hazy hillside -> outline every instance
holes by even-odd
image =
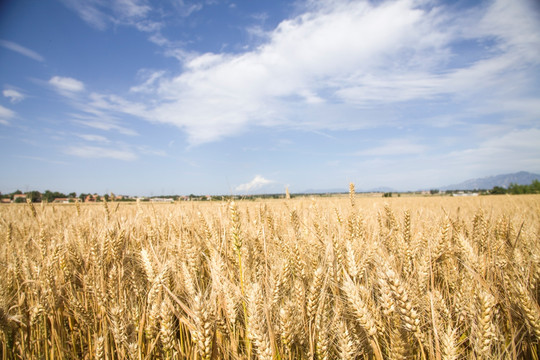
[[[523,171],[510,174],[504,174],[482,178],[470,179],[460,183],[439,188],[442,190],[463,190],[486,189],[491,189],[496,186],[507,188],[512,182],[521,185],[526,185],[531,184],[533,180],[540,180],[540,175]]]

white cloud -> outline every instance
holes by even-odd
[[[80,81],[73,78],[67,77],[54,76],[49,80],[49,84],[53,85],[57,91],[64,95],[67,95],[83,91],[84,89],[84,84]]]
[[[236,191],[241,192],[249,192],[257,190],[268,184],[273,183],[274,181],[266,179],[260,175],[256,175],[253,179],[253,180],[248,183],[243,184],[239,185],[235,188]]]
[[[21,101],[25,98],[25,95],[24,95],[18,91],[13,89],[6,89],[3,91],[3,95],[9,99],[11,103],[15,104]]]
[[[524,57],[528,60],[539,63],[540,49],[538,46],[540,35],[540,23],[538,19],[539,6],[532,1],[496,0],[488,7],[487,12],[478,24],[473,24],[476,26],[463,29],[465,37],[469,32],[469,36],[476,37],[481,36],[492,37],[496,37],[502,40],[496,45],[499,51],[507,52],[511,48],[512,52],[515,57]]]
[[[125,98],[117,95],[92,93],[80,109],[95,118],[85,124],[94,127],[120,130],[116,121],[100,121],[101,116],[116,120],[126,114],[154,122],[171,124],[185,131],[191,146],[240,134],[256,126],[277,126],[314,131],[354,129],[398,124],[402,122],[425,122],[434,117],[446,120],[445,124],[457,124],[469,117],[512,112],[513,119],[536,119],[539,112],[534,91],[540,59],[540,22],[535,19],[537,12],[529,8],[526,1],[496,0],[459,13],[451,7],[432,1],[401,0],[380,2],[335,0],[330,2],[308,1],[304,13],[282,22],[273,30],[260,37],[262,44],[255,49],[241,53],[213,53],[195,54],[182,48],[176,48],[155,29],[151,40],[166,47],[166,54],[177,57],[182,63],[183,72],[175,75],[161,70],[141,71],[142,82],[132,87]],[[367,151],[384,155],[393,152],[419,153],[426,149],[418,145],[397,142]],[[113,6],[128,6],[126,19],[143,19],[152,11],[144,2],[125,1]],[[81,83],[55,77],[64,91],[82,91],[85,86]],[[438,102],[447,104],[446,110],[423,114],[420,107]],[[413,104],[416,112],[425,118],[408,116],[401,113],[398,106]]]
[[[0,105],[0,124],[7,125],[9,125],[9,120],[15,116],[15,112],[11,110]]]
[[[402,0],[385,2],[377,5],[368,2],[348,1],[319,2],[303,14],[283,22],[268,34],[266,42],[254,50],[239,54],[209,53],[194,55],[180,50],[185,71],[173,77],[157,72],[142,84],[131,88],[134,92],[143,90],[154,97],[142,107],[127,105],[128,113],[148,119],[174,125],[186,131],[192,144],[208,142],[243,132],[251,126],[271,126],[280,125],[318,129],[353,129],[384,124],[385,120],[395,121],[401,117],[387,111],[385,105],[413,101],[453,99],[464,109],[486,101],[496,102],[507,97],[505,84],[511,83],[525,91],[532,81],[528,72],[540,63],[540,22],[531,20],[536,16],[518,1],[498,0],[486,12],[484,8],[459,15],[442,6],[429,8],[430,3]],[[460,51],[460,42],[471,40],[487,44],[465,64],[453,63]],[[503,21],[498,18],[497,6],[512,9],[506,12],[512,19]],[[481,29],[464,34],[463,28],[475,29],[478,23],[486,25]],[[116,111],[122,111],[123,104],[117,103]]]
[[[4,40],[0,40],[0,45],[11,50],[37,61],[42,62],[45,60],[41,55],[36,52],[32,50],[22,46],[16,43]]]
[[[126,161],[132,161],[138,158],[137,157],[136,154],[129,150],[125,149],[118,149],[101,147],[93,146],[73,146],[65,149],[65,153],[69,155],[85,158],[108,158]]]

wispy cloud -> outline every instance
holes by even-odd
[[[49,84],[53,86],[57,91],[64,95],[69,95],[80,92],[84,90],[84,84],[80,81],[74,78],[66,77],[54,76],[49,80]]]
[[[147,3],[145,0],[116,0],[111,2],[114,10],[116,14],[120,14],[122,17],[129,18],[143,18],[151,11],[151,7]]]
[[[62,0],[66,6],[76,12],[80,18],[93,27],[103,31],[112,25],[131,26],[142,32],[148,33],[159,34],[164,25],[160,19],[162,15],[158,12],[157,20],[151,19],[150,14],[154,11],[147,0],[115,0],[102,2],[93,0]]]
[[[13,51],[37,61],[42,62],[46,59],[42,56],[36,52],[23,46],[13,42],[4,40],[0,40],[0,45]]]
[[[87,141],[96,142],[107,143],[110,141],[105,137],[100,135],[90,134],[77,134],[77,136]]]
[[[62,0],[66,5],[73,10],[87,23],[97,29],[101,30],[105,30],[110,19],[109,17],[98,8],[98,2],[89,1],[67,0]]]
[[[154,149],[148,146],[143,145],[135,147],[137,148],[138,153],[145,155],[158,156],[163,157],[167,156],[167,153],[163,150]]]
[[[47,163],[63,165],[69,165],[69,163],[64,161],[56,160],[50,158],[44,157],[35,156],[19,155],[13,155],[19,158],[33,160],[43,163]]]
[[[92,111],[92,109],[87,109],[85,110],[91,114],[71,114],[72,122],[87,127],[107,131],[115,131],[121,134],[131,136],[137,136],[138,134],[135,130],[121,125],[118,119],[108,114],[98,111]]]
[[[495,125],[493,129],[477,128],[478,133],[482,133],[483,139],[474,141],[459,139],[449,147],[445,145],[440,146],[442,139],[425,151],[414,156],[368,156],[359,158],[352,170],[352,177],[363,180],[369,179],[369,183],[394,187],[400,190],[409,190],[442,186],[460,182],[469,178],[521,171],[525,169],[532,172],[540,172],[540,143],[537,139],[540,135],[540,128],[510,130]],[[370,169],[367,175],[365,169]]]
[[[7,125],[9,125],[9,120],[13,118],[15,116],[15,112],[11,110],[0,105],[0,124]]]
[[[128,149],[118,149],[106,147],[90,146],[72,146],[65,149],[65,153],[69,155],[85,158],[109,158],[119,160],[128,161],[132,161],[137,159],[137,155],[133,152]]]
[[[197,2],[185,1],[181,0],[176,2],[175,1],[174,6],[175,6],[177,11],[181,16],[186,17],[187,17],[196,12],[200,11],[203,7],[203,3],[201,2]],[[211,2],[206,2],[209,3]]]
[[[164,71],[157,71],[141,70],[139,72],[139,76],[145,79],[143,83],[130,88],[130,92],[137,93],[151,93],[156,91],[158,85],[157,81],[167,73]]]
[[[77,134],[78,137],[90,143],[89,145],[76,144],[71,146],[64,147],[64,153],[73,156],[85,158],[105,158],[124,161],[132,161],[137,160],[141,156],[156,156],[163,157],[167,156],[167,152],[145,145],[139,145],[135,146],[122,142],[117,141],[113,142],[103,136],[92,134]]]
[[[235,189],[236,191],[241,192],[251,192],[260,189],[266,185],[273,183],[274,181],[266,179],[260,175],[256,175],[250,182],[244,184],[238,185]]]
[[[455,167],[457,172],[465,163],[468,168],[463,170],[470,171],[471,168],[480,173],[500,173],[503,166],[509,171],[520,171],[524,169],[540,169],[540,159],[537,154],[540,154],[540,143],[538,140],[540,136],[540,129],[536,128],[531,129],[515,130],[501,134],[493,135],[478,144],[461,150],[455,150],[446,155],[443,160],[446,165],[450,167]]]
[[[15,104],[23,100],[26,96],[20,92],[14,89],[7,89],[3,90],[3,95],[9,99],[12,104]]]
[[[416,142],[406,139],[389,139],[384,141],[382,145],[357,152],[355,155],[362,156],[396,156],[418,154],[424,153],[427,149],[427,147]]]

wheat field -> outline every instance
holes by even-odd
[[[350,196],[256,201],[216,202],[184,202],[172,204],[114,203],[60,205],[46,204],[13,204],[0,206],[0,359],[448,359],[537,359],[540,336],[540,196],[492,196],[468,198],[428,197],[374,198],[355,195],[353,185]]]

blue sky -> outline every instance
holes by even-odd
[[[46,190],[144,195],[282,192],[287,185],[293,193],[310,189],[346,188],[353,181],[359,191],[384,186],[400,190],[428,189],[474,178],[524,170],[540,174],[540,8],[534,0],[455,1],[413,0],[374,1],[318,0],[295,1],[171,0],[154,1],[134,0],[7,0],[0,5],[0,189],[4,193],[16,190]]]

